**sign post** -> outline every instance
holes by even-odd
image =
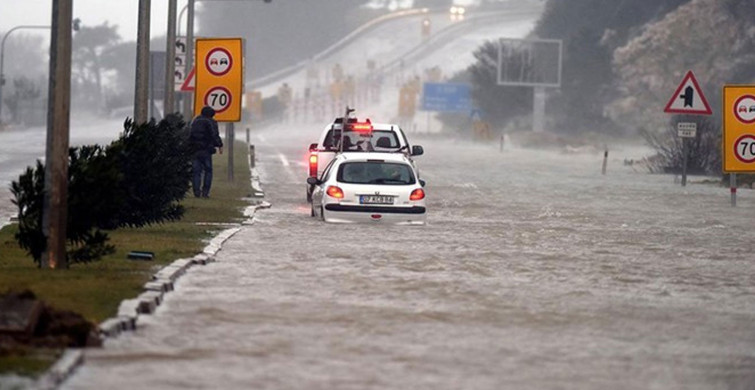
[[[723,89],[723,134],[722,139],[723,171],[730,174],[730,186],[732,207],[736,207],[736,173],[755,173],[755,86],[749,85],[726,85]]]
[[[673,114],[706,115],[712,115],[712,111],[692,71],[690,69],[684,77],[667,103],[664,109],[664,113]],[[677,134],[682,140],[682,178],[681,183],[682,187],[686,187],[689,150],[688,138],[696,138],[697,134],[697,122],[679,122],[677,125]]]
[[[677,129],[678,135],[682,140],[682,152],[683,156],[682,175],[682,181],[681,183],[683,187],[686,186],[687,172],[689,151],[688,138],[695,138],[696,136],[697,123],[691,122],[679,122],[677,125]]]

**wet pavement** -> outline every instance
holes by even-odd
[[[286,125],[255,136],[263,185],[273,208],[259,212],[254,225],[245,228],[225,244],[213,265],[189,271],[155,316],[144,318],[138,331],[107,342],[105,349],[88,351],[86,364],[65,384],[64,389],[113,388],[407,389],[748,389],[755,385],[755,278],[752,272],[755,194],[741,190],[739,208],[730,208],[727,189],[693,180],[685,189],[674,183],[672,176],[650,175],[621,164],[623,157],[638,158],[644,150],[614,147],[606,176],[601,175],[602,152],[575,154],[514,149],[500,153],[496,146],[410,135],[415,143],[424,144],[427,155],[417,158],[428,185],[428,226],[332,225],[311,218],[304,199],[305,145],[319,133],[319,126],[297,125],[305,135],[286,135]]]

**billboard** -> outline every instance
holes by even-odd
[[[497,84],[503,86],[560,87],[561,81],[562,59],[562,40],[500,38],[497,65]]]

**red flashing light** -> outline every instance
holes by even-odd
[[[315,177],[317,176],[318,164],[318,155],[314,153],[310,155],[309,160],[309,176],[311,177]]]
[[[371,123],[355,123],[351,125],[351,127],[353,131],[362,132],[371,132],[373,129]]]
[[[410,195],[410,200],[412,201],[416,201],[421,200],[425,198],[425,193],[423,189],[419,188],[413,191]]]
[[[336,186],[329,186],[327,190],[326,191],[327,195],[328,195],[333,198],[340,199],[344,198],[344,195],[343,190]]]

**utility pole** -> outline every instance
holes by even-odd
[[[66,253],[67,202],[68,172],[68,157],[70,122],[71,51],[72,35],[71,28],[72,18],[72,0],[52,0],[52,14],[48,106],[45,176],[45,190],[43,208],[43,232],[48,242],[42,260],[42,265],[54,269],[64,269],[68,267]]]
[[[135,125],[144,124],[149,120],[148,115],[149,93],[148,95],[150,48],[150,16],[151,0],[139,0],[136,66],[134,117]]]
[[[175,79],[175,63],[176,41],[176,26],[177,0],[168,0],[168,20],[167,33],[166,56],[165,92],[163,103],[163,107],[164,115],[166,116],[175,112],[174,101],[175,93],[174,89]]]
[[[194,65],[193,61],[194,59],[194,22],[195,0],[188,0],[187,29],[186,48],[186,70],[187,74],[193,69]],[[184,116],[187,122],[191,121],[194,115],[194,100],[192,97],[192,92],[185,92],[183,98],[183,110]]]

